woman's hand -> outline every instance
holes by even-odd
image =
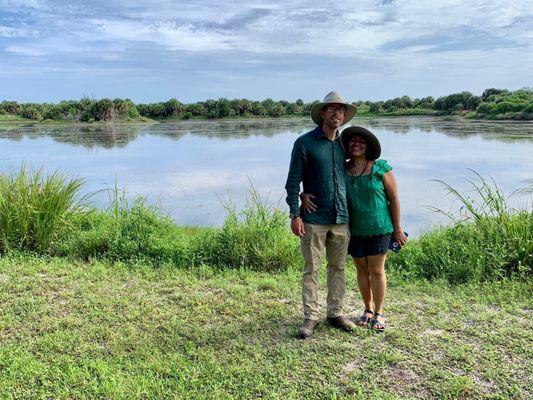
[[[300,193],[300,197],[302,204],[303,208],[309,213],[313,213],[317,209],[316,205],[312,200],[316,197],[313,195],[308,193],[302,192]]]
[[[392,235],[393,239],[402,247],[404,246],[408,239],[401,228],[399,228],[395,230]]]

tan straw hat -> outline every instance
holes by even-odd
[[[338,92],[332,91],[327,94],[322,102],[317,103],[312,107],[311,112],[311,118],[317,125],[322,126],[323,124],[323,119],[320,113],[325,106],[329,104],[341,104],[345,106],[346,110],[342,124],[345,124],[354,117],[357,111],[357,107],[351,104],[344,101]]]

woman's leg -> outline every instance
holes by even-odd
[[[358,286],[363,299],[364,304],[366,310],[372,310],[372,301],[371,280],[370,276],[366,257],[359,258],[353,257],[354,262],[356,266],[357,272],[357,276]]]
[[[370,277],[372,297],[374,302],[375,307],[374,311],[377,313],[383,313],[383,305],[386,293],[386,284],[385,264],[387,253],[370,256],[367,256],[367,262],[369,275]]]

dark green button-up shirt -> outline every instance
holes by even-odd
[[[308,223],[324,225],[345,223],[349,221],[347,208],[346,195],[345,155],[338,136],[334,141],[330,141],[324,134],[321,127],[317,126],[315,129],[300,136],[294,143],[287,181],[285,187],[287,194],[286,200],[289,206],[291,214],[300,214],[304,221]],[[303,182],[303,191],[314,195],[317,208],[314,213],[307,213],[303,208],[299,209],[299,202],[300,182]]]

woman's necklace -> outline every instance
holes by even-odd
[[[357,176],[356,172],[357,174],[357,167],[354,163],[353,174],[353,175],[359,177],[363,175],[363,174],[366,170],[370,161],[371,160],[367,160],[367,161],[364,168],[363,169]]]

